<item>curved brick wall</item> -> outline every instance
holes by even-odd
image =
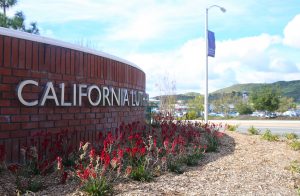
[[[118,127],[121,122],[127,123],[139,120],[144,121],[144,107],[112,106],[105,106],[97,107],[89,105],[84,98],[82,106],[73,106],[69,107],[57,106],[50,101],[44,106],[35,106],[31,107],[22,105],[18,99],[16,91],[17,86],[21,81],[30,79],[39,82],[39,87],[32,86],[24,88],[23,95],[26,100],[37,99],[41,96],[41,89],[49,80],[55,85],[64,82],[66,86],[78,83],[103,85],[113,87],[131,89],[145,92],[145,73],[135,65],[131,63],[113,56],[53,40],[1,28],[0,29],[0,135],[0,144],[4,144],[8,150],[6,155],[8,160],[14,161],[18,161],[19,157],[13,152],[18,150],[20,141],[35,134],[37,132],[55,132],[65,129],[78,132],[99,131]],[[87,137],[93,140],[93,133]],[[70,96],[67,92],[66,97],[70,100]]]

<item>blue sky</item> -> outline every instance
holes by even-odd
[[[216,38],[216,58],[209,58],[209,92],[238,83],[274,82],[281,80],[300,80],[300,0],[266,0],[262,1],[256,0],[237,0],[215,1],[191,0],[72,0],[19,0],[18,5],[8,11],[11,15],[17,10],[24,11],[27,21],[37,21],[42,35],[64,41],[83,45],[115,55],[133,62],[145,71],[147,78],[147,91],[151,96],[159,95],[164,87],[163,77],[176,83],[176,92],[180,93],[193,91],[204,93],[204,70],[205,66],[204,43],[204,20],[205,8],[210,5],[217,4],[226,8],[227,12],[223,13],[217,8],[209,9],[209,29],[215,32]]]

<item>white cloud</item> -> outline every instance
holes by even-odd
[[[299,69],[295,63],[282,57],[273,55],[269,51],[281,41],[280,37],[266,34],[255,36],[242,38],[234,40],[227,40],[216,43],[216,58],[209,58],[209,92],[238,83],[243,83],[274,82],[280,80],[294,80],[300,78]],[[195,39],[188,41],[179,48],[169,52],[146,54],[139,54],[129,55],[128,58],[139,65],[145,70],[147,77],[147,81],[148,93],[152,96],[159,94],[154,85],[159,81],[159,77],[166,73],[170,73],[176,81],[177,89],[177,93],[192,91],[204,93],[204,69],[205,71],[204,39]]]
[[[147,91],[152,95],[157,94],[157,84],[167,72],[171,80],[176,79],[177,93],[191,91],[204,92],[204,72],[205,68],[204,39],[194,37],[200,37],[204,26],[204,9],[209,2],[201,0],[188,1],[184,0],[168,1],[146,0],[132,0],[128,1],[120,0],[53,0],[49,1],[41,0],[22,0],[9,13],[13,13],[17,10],[22,10],[29,21],[36,21],[40,24],[47,24],[45,29],[41,28],[41,34],[53,37],[64,24],[76,24],[84,26],[85,21],[100,25],[91,27],[94,31],[102,33],[91,33],[101,45],[101,49],[113,51],[113,54],[118,54],[135,63],[145,70],[147,77]],[[258,35],[224,40],[217,42],[216,58],[209,58],[209,92],[237,83],[260,82],[271,82],[279,80],[285,80],[300,79],[300,62],[289,57],[275,46],[282,47],[282,43],[295,47],[300,47],[300,15],[298,15],[289,22],[284,30],[284,38],[264,33]],[[222,29],[231,29],[241,30],[241,36],[246,30],[248,35],[253,33],[252,29],[239,29],[247,26],[249,21],[256,28],[266,24],[259,21],[258,16],[267,17],[252,11],[253,7],[260,6],[270,7],[271,3],[262,3],[257,1],[247,0],[239,4],[234,0],[223,1],[217,0],[213,4],[219,4],[227,8],[226,16],[217,10],[210,10],[209,22],[211,27],[217,32],[223,32]],[[151,41],[160,42],[169,46],[162,49],[152,48],[143,50],[160,51],[148,53],[139,51],[139,45],[145,43],[151,45]],[[176,48],[171,49],[170,42],[176,42]],[[275,55],[270,51],[275,48],[279,50]],[[75,27],[68,32],[71,34],[77,31]],[[222,15],[227,19],[219,20]],[[186,42],[178,46],[185,38]],[[81,35],[85,38],[90,39],[87,35]],[[167,38],[168,42],[164,42]]]
[[[17,10],[22,10],[30,21],[38,21],[39,24],[55,24],[59,26],[69,22],[85,21],[89,22],[93,21],[106,25],[104,31],[107,34],[101,36],[114,41],[119,40],[132,40],[143,41],[164,36],[172,36],[184,32],[186,28],[198,26],[202,29],[205,8],[209,3],[202,0],[184,1],[186,0],[170,1],[144,0],[132,0],[128,1],[120,0],[53,0],[49,1],[41,0],[23,0],[18,2],[17,6],[8,11],[12,14]],[[229,15],[245,13],[247,7],[250,2],[244,2],[243,5],[237,5],[235,0],[225,2],[227,3],[222,2],[222,5],[231,10]],[[210,21],[219,22],[218,18],[222,13],[216,11],[210,16]]]
[[[300,48],[300,27],[300,14],[298,15],[296,15],[287,25],[284,30],[284,39],[283,41],[286,45],[298,48]]]
[[[276,58],[272,59],[272,60],[270,64],[270,68],[271,70],[283,73],[288,73],[297,72],[299,71],[296,64],[292,62],[282,58]]]

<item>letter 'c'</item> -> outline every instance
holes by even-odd
[[[19,100],[23,105],[28,106],[34,106],[38,105],[38,100],[37,100],[30,102],[29,102],[25,100],[24,99],[22,96],[22,91],[24,87],[25,86],[29,84],[34,84],[32,85],[38,86],[38,82],[37,82],[33,80],[27,80],[23,81],[20,83],[19,84],[17,87],[17,95]]]

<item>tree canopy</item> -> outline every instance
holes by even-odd
[[[235,105],[235,107],[238,113],[242,115],[248,114],[252,114],[252,111],[253,113],[251,106],[246,102],[242,102],[242,101],[238,103]]]
[[[292,109],[296,108],[296,103],[295,103],[293,98],[283,97],[281,97],[280,100],[280,102],[278,110],[280,112],[284,112],[290,109]]]
[[[192,111],[199,115],[204,109],[204,97],[202,96],[195,96],[195,98],[188,101],[189,111],[193,112]]]
[[[0,13],[0,26],[2,27],[9,28],[35,34],[39,34],[39,30],[36,22],[31,22],[29,27],[27,28],[25,25],[25,16],[23,12],[21,11],[16,12],[14,16],[10,18],[11,17],[7,17],[6,13],[7,9],[8,9],[13,6],[17,3],[17,0],[0,0],[0,8],[2,8],[3,12],[4,13]]]
[[[250,99],[253,104],[254,109],[263,111],[267,111],[271,112],[275,111],[279,108],[281,92],[277,89],[265,86],[259,89],[258,89],[251,94]]]

